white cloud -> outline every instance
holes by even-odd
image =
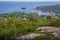
[[[0,0],[1,1],[60,1],[60,0]]]

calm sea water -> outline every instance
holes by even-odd
[[[0,15],[1,13],[5,13],[18,12],[24,12],[22,11],[29,12],[34,12],[36,10],[33,10],[34,8],[38,6],[42,6],[51,5],[60,4],[60,2],[10,2],[6,1],[8,2],[4,1],[5,2],[0,1]],[[23,10],[20,8],[25,7],[26,7],[26,10]]]

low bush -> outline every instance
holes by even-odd
[[[56,19],[53,19],[51,22],[52,25],[58,27],[60,27],[60,18]]]
[[[13,18],[9,18],[11,19],[3,20],[4,19],[0,20],[0,40],[15,40],[15,37],[22,35],[24,35],[35,31],[37,27],[44,26],[60,26],[60,19],[55,19],[51,20],[53,19],[49,20],[51,19],[45,19],[43,20],[41,19],[33,21],[35,20],[27,20],[20,18],[19,19]]]

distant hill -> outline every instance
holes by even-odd
[[[44,6],[40,6],[36,7],[36,10],[41,10],[45,12],[51,12],[51,11],[60,16],[60,4],[56,4],[56,5]]]
[[[33,13],[35,12],[30,13],[22,12],[13,12],[15,13],[10,13],[0,14],[0,18],[13,18],[11,17],[18,18],[28,18],[26,19],[33,18],[39,18],[39,17],[38,13]]]

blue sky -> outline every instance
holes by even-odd
[[[0,0],[1,1],[60,1],[60,0]]]

